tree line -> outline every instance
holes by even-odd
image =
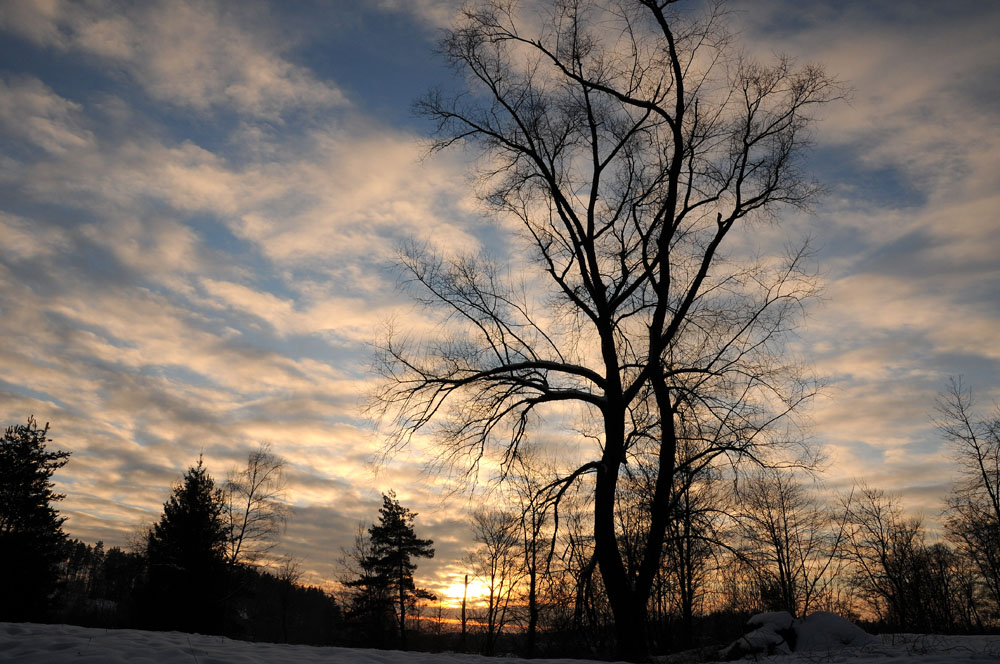
[[[997,592],[1000,549],[1000,510],[995,499],[1000,488],[1000,409],[991,417],[974,408],[971,392],[955,380],[937,402],[937,426],[959,462],[960,475],[941,510],[942,533],[929,533],[921,518],[905,513],[899,497],[859,481],[850,492],[825,491],[816,474],[795,469],[765,468],[733,475],[711,468],[675,482],[672,512],[643,620],[650,652],[663,653],[722,644],[736,637],[750,614],[783,610],[798,618],[819,610],[834,612],[877,632],[954,633],[1000,633],[1000,596]],[[614,613],[600,574],[590,519],[593,495],[585,490],[556,499],[552,492],[553,471],[521,459],[507,477],[503,509],[473,512],[475,547],[465,561],[471,578],[487,589],[481,604],[469,613],[476,626],[473,649],[487,654],[515,651],[527,655],[570,653],[595,658],[617,653]],[[629,575],[642,563],[642,536],[651,517],[650,472],[634,462],[625,474],[618,497],[615,533]]]
[[[47,450],[49,424],[42,427],[30,416],[26,424],[8,426],[0,445],[0,621],[60,621],[91,626],[187,631],[269,642],[407,647],[408,613],[416,601],[433,599],[435,595],[414,585],[415,558],[434,556],[433,541],[417,538],[412,521],[416,515],[398,502],[394,493],[384,494],[378,521],[360,533],[352,570],[339,597],[321,588],[301,585],[298,564],[291,557],[274,555],[290,510],[284,499],[284,461],[263,444],[248,455],[245,466],[231,470],[218,486],[200,456],[171,490],[158,521],[138,531],[126,549],[68,539],[54,504],[66,496],[55,494],[51,476],[69,460],[70,452]]]
[[[186,470],[180,482],[171,489],[158,522],[135,533],[129,546],[105,548],[102,541],[92,545],[66,536],[53,503],[65,496],[54,493],[51,476],[69,460],[70,452],[47,450],[49,424],[41,428],[30,416],[26,424],[7,427],[0,451],[0,621],[59,621],[92,626],[189,631],[277,642],[334,643],[341,611],[331,594],[319,588],[300,586],[297,565],[290,559],[270,558],[289,510],[282,499],[284,461],[263,445],[249,454],[245,467],[233,469],[219,487],[200,458]]]
[[[158,521],[140,534],[127,550],[68,539],[63,532],[51,476],[68,461],[69,452],[46,449],[48,430],[30,417],[26,424],[8,426],[0,448],[0,571],[0,620],[62,621],[97,626],[183,630],[262,641],[472,651],[495,654],[606,656],[616,652],[614,616],[598,567],[586,491],[553,498],[552,471],[525,456],[514,466],[497,507],[476,509],[471,516],[472,541],[462,562],[466,583],[483,590],[456,611],[414,581],[418,559],[434,557],[433,541],[416,536],[413,512],[385,493],[377,521],[358,531],[353,548],[344,552],[342,582],[337,593],[300,585],[296,564],[272,555],[289,510],[282,499],[284,462],[265,446],[258,449],[218,487],[200,457],[171,491]],[[737,477],[708,470],[676,483],[672,517],[643,618],[651,652],[668,652],[722,643],[738,634],[747,616],[763,611],[786,611],[799,618],[817,610],[833,611],[876,630],[930,633],[979,633],[1000,631],[1000,421],[1000,415],[980,417],[969,392],[956,380],[938,402],[938,427],[959,458],[961,473],[943,509],[944,537],[930,537],[920,519],[905,515],[898,497],[860,483],[849,493],[831,497],[811,477],[790,469],[765,468]],[[623,481],[616,530],[628,571],[641,564],[640,536],[650,516],[649,473],[634,463]]]

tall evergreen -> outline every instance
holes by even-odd
[[[8,426],[0,444],[0,620],[36,620],[44,618],[50,607],[58,576],[58,565],[62,557],[66,538],[62,530],[63,519],[51,505],[64,497],[55,493],[50,479],[53,473],[67,463],[70,452],[45,450],[49,425],[39,428],[33,417],[29,417],[26,424]]]
[[[352,645],[364,647],[385,643],[395,629],[394,603],[384,578],[378,570],[369,532],[359,529],[355,539],[354,547],[348,554],[350,578],[345,584],[351,589],[346,614],[349,638]]]
[[[190,467],[165,504],[161,519],[148,533],[146,550],[149,569],[146,602],[147,617],[153,627],[210,633],[219,631],[222,626],[222,603],[225,586],[225,552],[227,533],[223,516],[224,498],[199,458],[197,465]]]
[[[378,579],[394,602],[401,647],[406,649],[406,625],[407,607],[418,598],[435,598],[429,591],[416,588],[412,575],[417,567],[412,558],[422,557],[429,558],[434,557],[433,541],[417,538],[413,526],[415,513],[400,505],[391,490],[388,495],[383,494],[383,505],[379,511],[379,524],[373,524],[369,529],[371,548],[370,556],[364,565],[365,572]]]

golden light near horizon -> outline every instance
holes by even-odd
[[[463,595],[465,596],[467,606],[483,603],[489,594],[489,587],[483,583],[476,580],[470,579],[467,588],[463,580],[458,581],[450,584],[445,588],[443,595],[443,599],[446,606],[457,608],[461,606]]]

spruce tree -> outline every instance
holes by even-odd
[[[384,577],[380,574],[368,530],[359,529],[353,548],[347,552],[346,564],[351,577],[344,584],[351,589],[346,615],[352,645],[363,647],[386,643],[394,628],[395,621],[394,602]]]
[[[146,550],[148,567],[148,581],[146,602],[147,616],[152,627],[209,633],[218,631],[222,626],[221,613],[225,579],[225,552],[227,533],[223,516],[224,498],[199,456],[198,465],[190,467],[165,504],[161,518],[148,533]]]
[[[417,538],[413,526],[415,513],[400,505],[391,490],[388,495],[383,494],[383,506],[379,509],[380,518],[378,524],[373,524],[369,529],[371,554],[364,566],[365,572],[380,580],[388,594],[394,600],[401,647],[406,649],[406,623],[407,607],[418,598],[434,599],[433,593],[415,587],[413,574],[417,567],[412,558],[421,557],[432,558],[434,554],[433,541]]]
[[[55,493],[50,479],[53,473],[65,464],[70,453],[62,451],[46,451],[48,424],[40,429],[33,417],[29,417],[26,424],[8,426],[0,444],[0,620],[40,620],[46,617],[57,585],[58,566],[63,556],[66,537],[61,529],[65,518],[59,516],[51,504],[65,497]]]

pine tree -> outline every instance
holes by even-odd
[[[221,611],[225,579],[225,552],[227,533],[223,516],[224,498],[199,456],[198,465],[190,467],[165,504],[161,520],[148,532],[146,550],[149,573],[146,602],[147,614],[153,627],[186,631],[215,632],[221,628]]]
[[[395,615],[399,633],[401,648],[406,649],[406,627],[407,607],[419,598],[434,599],[434,594],[416,587],[412,576],[417,567],[412,559],[419,557],[432,558],[434,554],[433,541],[417,538],[412,525],[416,514],[399,504],[391,490],[388,495],[383,494],[383,505],[379,511],[379,524],[373,524],[369,529],[370,546],[366,556],[360,561],[363,572],[358,584],[370,592],[378,590],[395,604]]]
[[[352,645],[364,647],[387,642],[387,638],[394,629],[395,619],[393,599],[385,581],[378,571],[369,531],[359,526],[353,548],[346,552],[345,564],[348,575],[345,585],[351,589],[346,614],[348,628]]]
[[[59,516],[51,504],[65,497],[55,493],[50,479],[53,473],[65,464],[70,453],[62,451],[50,452],[45,449],[49,426],[39,429],[34,417],[28,417],[27,424],[9,426],[0,442],[0,620],[37,620],[45,617],[55,590],[66,538],[61,528],[65,518]]]

